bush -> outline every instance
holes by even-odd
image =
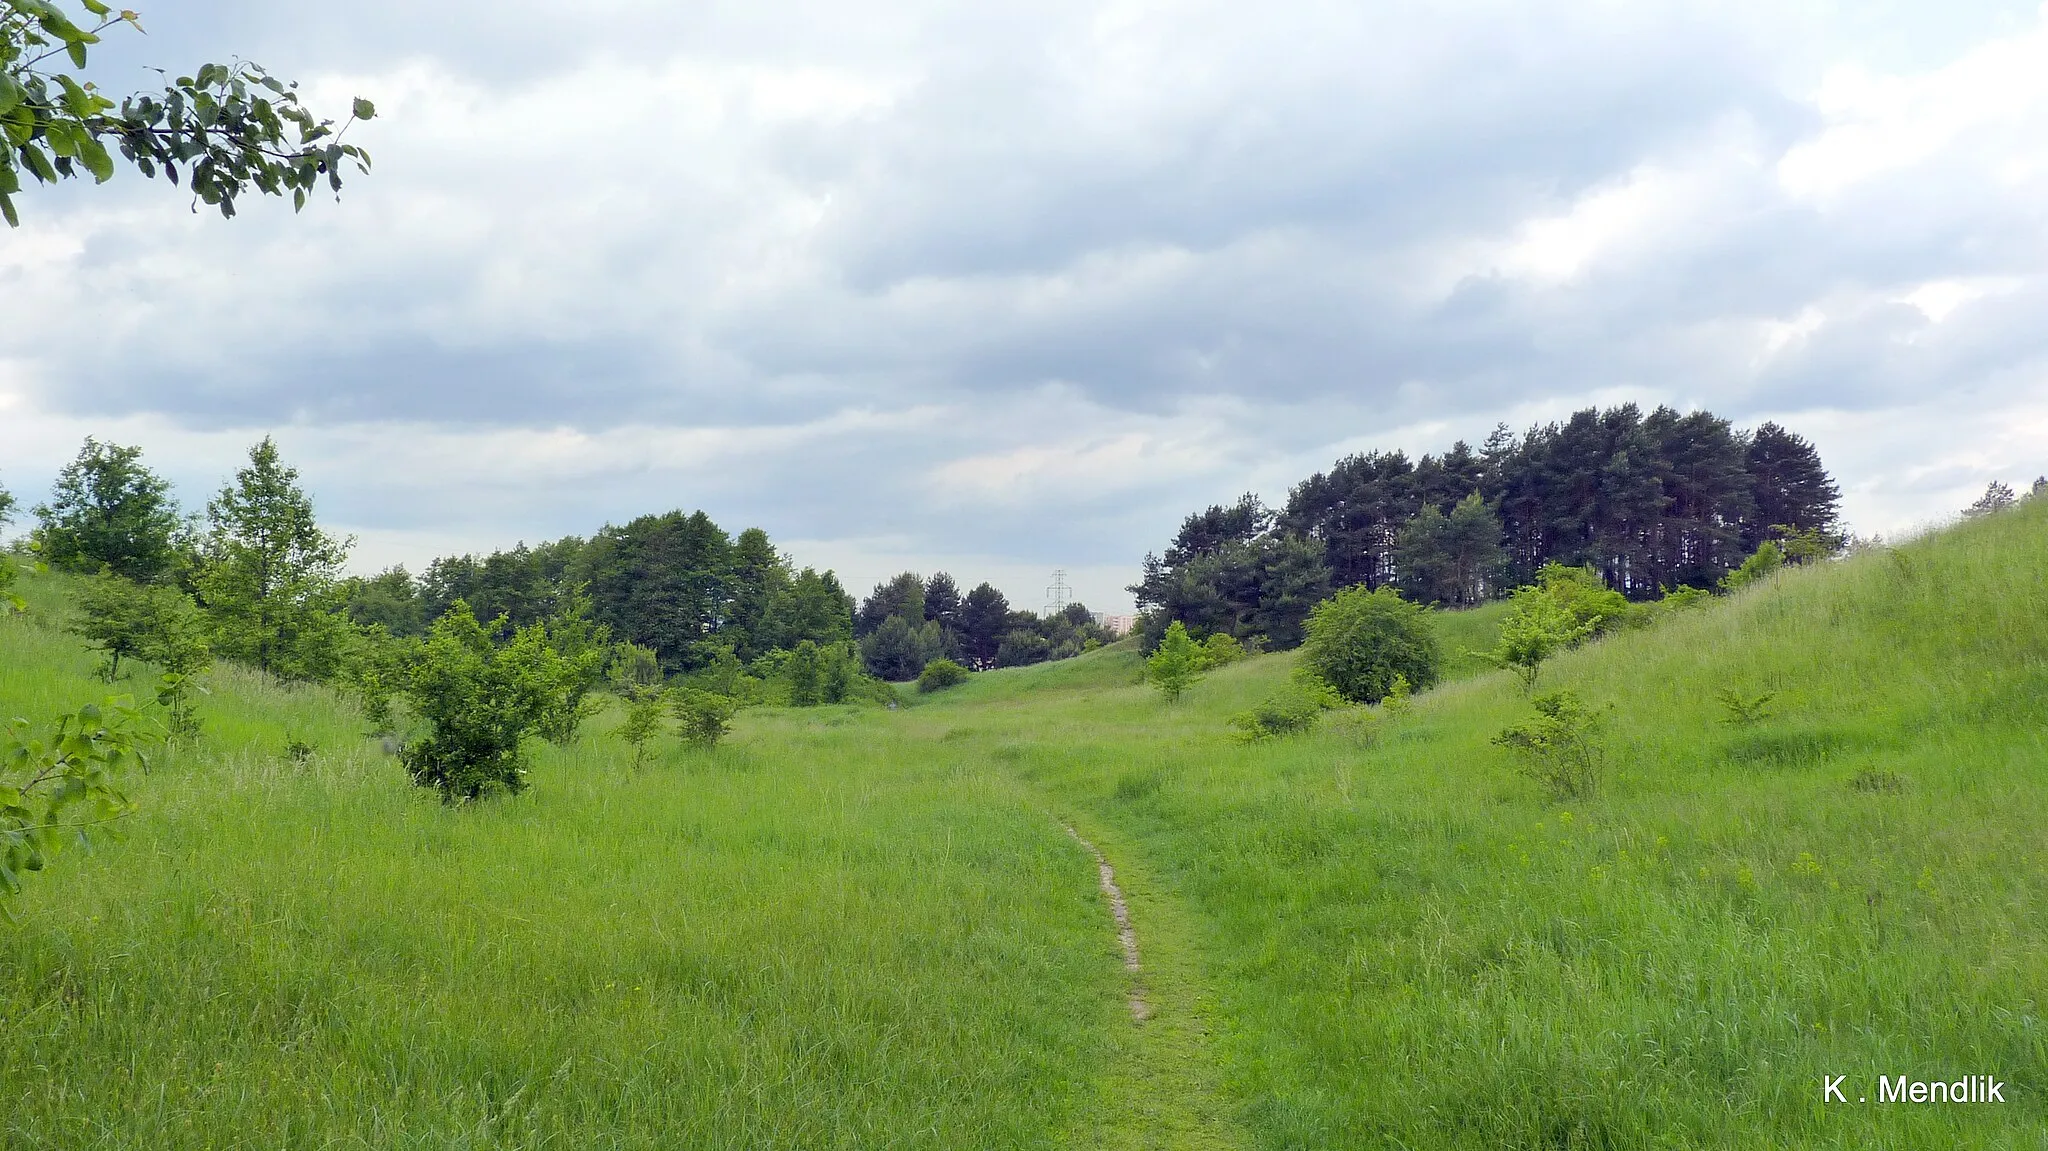
[[[1690,586],[1681,586],[1675,589],[1665,591],[1655,606],[1662,611],[1669,613],[1702,606],[1711,601],[1713,597],[1711,593],[1704,589]]]
[[[1491,741],[1515,754],[1520,773],[1540,783],[1554,800],[1590,796],[1596,789],[1604,756],[1598,737],[1604,718],[1569,691],[1560,691],[1532,700],[1537,716],[1503,730]]]
[[[921,693],[928,693],[959,685],[967,680],[970,674],[967,668],[949,659],[942,658],[928,663],[918,677],[918,688]]]
[[[1238,730],[1239,738],[1247,742],[1305,733],[1313,727],[1324,710],[1338,702],[1330,688],[1308,677],[1298,677],[1295,681],[1269,696],[1253,709],[1231,716],[1230,723]]]
[[[1363,703],[1376,703],[1388,693],[1397,676],[1405,677],[1412,688],[1426,688],[1437,681],[1441,655],[1424,607],[1406,602],[1391,586],[1372,591],[1358,584],[1317,605],[1309,614],[1301,664],[1345,699]]]
[[[0,553],[0,616],[27,611],[27,602],[11,590],[18,578],[18,569],[12,557]]]
[[[1181,621],[1176,620],[1169,625],[1157,649],[1146,663],[1146,678],[1162,692],[1168,703],[1173,703],[1201,677],[1203,649],[1192,640]]]
[[[1640,622],[1644,609],[1630,603],[1622,594],[1607,586],[1592,566],[1572,567],[1551,561],[1538,570],[1536,587],[1553,600],[1576,624],[1588,627],[1591,635],[1600,635]]]
[[[684,688],[675,693],[672,708],[679,723],[679,733],[686,743],[708,750],[714,748],[730,731],[730,722],[738,709],[738,702],[729,697],[694,688]]]
[[[160,664],[180,674],[189,674],[206,665],[208,652],[203,616],[188,596],[174,588],[141,585],[117,575],[100,575],[86,582],[79,597],[80,616],[69,628],[106,655],[98,671],[103,680],[117,679],[123,657]]]
[[[1237,638],[1227,633],[1218,632],[1210,636],[1201,646],[1201,665],[1204,670],[1225,666],[1246,658],[1250,654]]]
[[[1500,667],[1514,671],[1521,680],[1525,691],[1531,690],[1543,662],[1593,633],[1598,621],[1582,622],[1545,588],[1533,586],[1518,589],[1512,594],[1510,610],[1503,619],[1495,649],[1475,654]]]
[[[569,692],[583,677],[584,671],[554,649],[540,624],[518,629],[508,645],[499,649],[465,603],[459,599],[432,627],[402,687],[417,714],[432,726],[429,734],[404,746],[401,759],[417,785],[437,789],[445,803],[472,801],[499,791],[515,793],[525,788],[523,740],[558,719],[564,707],[575,707]],[[509,626],[503,615],[493,624],[493,631]]]
[[[1778,571],[1785,563],[1785,553],[1776,541],[1766,540],[1759,547],[1739,568],[1726,574],[1720,581],[1720,586],[1723,590],[1732,592],[1757,582]]]

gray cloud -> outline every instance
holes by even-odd
[[[371,94],[387,114],[360,131],[380,170],[300,216],[255,203],[233,224],[187,213],[180,193],[138,181],[31,193],[27,227],[0,240],[0,440],[12,487],[62,457],[52,443],[99,420],[176,459],[182,475],[226,474],[239,441],[288,428],[331,509],[393,556],[448,541],[537,539],[680,504],[875,565],[959,558],[1112,572],[1158,542],[1183,512],[1253,485],[1268,493],[1362,443],[1430,447],[1602,398],[1705,404],[1745,422],[1776,416],[1863,440],[1821,441],[1871,524],[1907,523],[1945,506],[1971,469],[2048,467],[1981,421],[1924,415],[1931,394],[1961,395],[2023,427],[2048,393],[2038,307],[2048,287],[2048,89],[2031,79],[2048,38],[2039,13],[2017,5],[1418,6],[1173,4],[591,4],[287,6],[223,0],[153,15],[151,38],[109,43],[109,77],[241,53],[304,79],[317,107]],[[1943,464],[1908,484],[1874,474],[1864,440],[1910,411],[1929,429],[1918,448]]]

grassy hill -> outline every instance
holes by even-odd
[[[454,1146],[2035,1147],[2048,1123],[2048,1043],[2039,996],[2048,985],[2048,505],[2038,503],[1897,548],[1785,574],[1729,599],[1561,656],[1539,681],[1609,708],[1603,785],[1590,800],[1553,803],[1489,739],[1530,710],[1519,684],[1471,664],[1366,742],[1342,722],[1286,742],[1239,744],[1224,721],[1284,681],[1292,656],[1262,656],[1214,673],[1174,707],[1137,682],[1138,656],[1123,645],[1064,663],[988,674],[897,711],[818,709],[747,713],[732,745],[707,756],[674,749],[638,774],[600,722],[576,747],[543,751],[529,795],[460,812],[415,794],[347,708],[320,691],[285,692],[224,672],[208,708],[209,738],[135,786],[144,808],[121,843],[38,876],[0,940],[10,1141],[71,1146]],[[16,620],[0,625],[0,706],[35,715],[103,692],[71,638]],[[1974,1073],[2006,1082],[2004,1106],[1879,1104],[1876,1076],[1953,1080]],[[1144,968],[1126,973],[1091,858],[1065,825],[1103,850],[1129,899]],[[1760,723],[1729,724],[1721,690],[1773,697]],[[1456,648],[1483,645],[1491,614],[1442,618]],[[1822,1103],[1822,1077],[1840,1074],[1847,1103]],[[320,749],[302,764],[281,754],[289,738]],[[37,616],[58,611],[41,579]]]

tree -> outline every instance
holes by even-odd
[[[787,593],[791,580],[788,564],[775,550],[766,532],[758,527],[743,530],[735,540],[731,560],[733,572],[731,608],[717,631],[741,662],[748,662],[771,648],[771,618],[776,600]]]
[[[959,615],[962,605],[962,598],[956,583],[948,573],[938,571],[926,581],[923,597],[923,613],[926,620],[936,622],[949,637],[957,633],[960,627]]]
[[[807,639],[800,642],[790,653],[785,669],[788,680],[791,706],[802,707],[816,706],[823,701],[821,678],[821,660],[818,645]]]
[[[349,577],[343,584],[344,609],[352,622],[364,627],[382,626],[392,636],[416,636],[424,634],[427,621],[419,586],[403,565],[398,565],[370,577]]]
[[[861,649],[868,672],[886,681],[900,682],[916,678],[929,661],[942,655],[943,639],[936,623],[926,622],[914,625],[903,615],[890,615],[861,642]]]
[[[436,788],[446,804],[473,801],[498,792],[517,793],[526,787],[524,741],[539,731],[562,706],[563,684],[575,678],[538,624],[516,630],[510,643],[499,647],[465,602],[459,601],[433,624],[402,689],[416,712],[430,727],[428,734],[404,746],[400,757],[417,786]]]
[[[1822,465],[1817,451],[1810,442],[1772,422],[1765,422],[1751,435],[1747,450],[1747,470],[1751,478],[1755,515],[1745,534],[1745,543],[1754,550],[1770,533],[1783,530],[1786,535],[1811,532],[1833,537],[1838,525],[1839,489]]]
[[[283,465],[274,442],[268,436],[250,450],[250,464],[207,505],[208,530],[197,581],[200,597],[213,625],[216,652],[252,663],[262,671],[286,679],[324,679],[336,672],[346,628],[341,615],[336,577],[353,539],[336,539],[319,528],[310,499],[298,485],[298,471]]]
[[[0,528],[12,521],[16,499],[4,486],[0,484]]]
[[[898,617],[914,628],[926,620],[924,601],[924,581],[916,573],[906,571],[884,583],[878,584],[862,603],[855,620],[855,635],[866,639],[889,619]]]
[[[1189,635],[1184,624],[1176,619],[1168,626],[1158,647],[1146,662],[1146,677],[1165,697],[1169,704],[1176,702],[1186,690],[1201,678],[1203,655],[1202,650]]]
[[[161,664],[173,675],[187,675],[203,668],[207,649],[203,617],[187,595],[175,588],[141,585],[118,575],[104,574],[83,584],[78,601],[80,616],[69,628],[106,655],[100,673],[108,682],[118,677],[123,657]]]
[[[1374,704],[1386,696],[1398,676],[1417,689],[1431,686],[1438,677],[1441,654],[1424,607],[1407,602],[1390,585],[1370,590],[1360,583],[1319,604],[1308,618],[1301,664],[1348,701]]]
[[[966,657],[976,666],[986,668],[995,664],[1008,623],[1010,610],[1006,597],[989,583],[983,582],[969,592],[962,603],[959,615],[961,647]]]
[[[291,195],[297,210],[322,182],[338,196],[345,164],[369,172],[369,153],[340,139],[355,121],[376,115],[370,100],[354,99],[350,118],[338,129],[303,106],[295,88],[253,63],[207,64],[167,85],[161,95],[139,94],[114,102],[84,76],[89,48],[118,23],[142,30],[134,12],[117,13],[99,0],[78,0],[88,19],[78,24],[53,0],[8,0],[0,9],[0,126],[7,147],[0,147],[0,214],[10,226],[20,226],[14,196],[20,192],[22,171],[44,184],[86,173],[102,184],[115,173],[115,151],[147,178],[162,172],[175,186],[183,173],[195,198],[233,217],[237,197],[252,189],[270,195]],[[80,74],[49,68],[48,61],[65,58]]]
[[[1993,480],[1987,487],[1985,494],[1963,511],[1965,518],[1976,518],[2006,510],[2016,505],[2018,501],[2013,489],[2002,481]]]
[[[662,674],[658,659],[652,650],[629,643],[618,645],[608,672],[608,677],[625,705],[625,715],[618,734],[633,747],[633,765],[636,770],[644,764],[646,742],[659,732],[665,703]]]
[[[113,573],[138,582],[155,582],[170,574],[175,564],[179,516],[169,482],[139,463],[141,449],[97,441],[88,436],[78,456],[60,472],[50,501],[35,508],[40,524],[33,536],[43,559],[54,566],[87,573],[109,568]]]

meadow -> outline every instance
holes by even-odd
[[[8,1144],[77,1147],[2038,1147],[2048,1126],[2048,1048],[2039,996],[2048,983],[2048,745],[2048,505],[2039,502],[1900,546],[1786,572],[1738,594],[1590,644],[1545,665],[1536,691],[1568,688],[1605,710],[1606,769],[1594,796],[1558,803],[1518,773],[1492,735],[1530,712],[1520,684],[1460,653],[1448,681],[1377,724],[1333,714],[1310,736],[1246,744],[1226,721],[1287,681],[1292,654],[1263,655],[1213,672],[1173,706],[1139,680],[1140,656],[1125,644],[1061,663],[987,673],[897,708],[756,709],[715,752],[666,746],[640,771],[600,717],[574,747],[541,749],[528,794],[456,810],[415,791],[344,700],[216,671],[204,738],[130,783],[141,808],[119,840],[35,875],[0,938]],[[38,717],[106,692],[61,618],[60,581],[38,577],[30,616],[0,623],[0,711]],[[2006,1083],[2004,1105],[1881,1104],[1876,1076],[1953,1080],[1974,1073]],[[1067,826],[1105,852],[1129,901],[1144,966],[1127,973],[1092,860]],[[1438,619],[1453,653],[1485,645],[1495,608]],[[1753,722],[1737,722],[1721,692],[1771,697]],[[1823,1102],[1823,1078],[1841,1075],[1847,1101]]]

